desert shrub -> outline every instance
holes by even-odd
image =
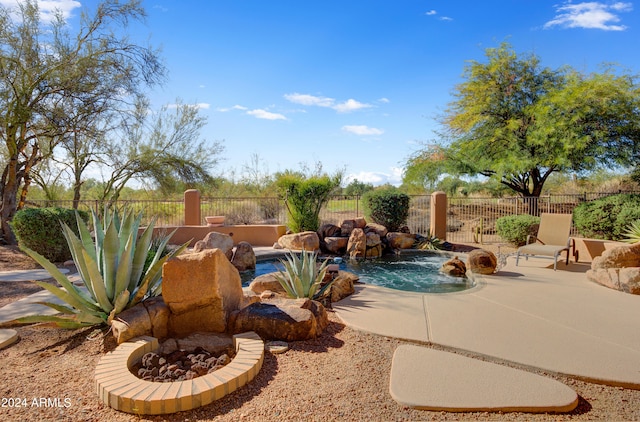
[[[62,262],[71,259],[71,253],[64,236],[61,223],[68,224],[77,235],[78,231],[76,221],[75,210],[55,207],[49,208],[31,208],[19,210],[10,224],[19,243],[37,252],[53,262]],[[80,217],[87,223],[90,215],[84,211],[77,211]]]
[[[284,201],[289,217],[288,225],[293,232],[312,231],[317,231],[320,225],[320,212],[323,206],[327,203],[332,192],[339,186],[340,182],[339,177],[319,176],[314,176],[307,178],[301,175],[293,173],[286,173],[279,176],[276,182],[279,195]]]
[[[522,215],[514,215],[501,217],[497,219],[495,225],[497,234],[506,241],[517,246],[525,245],[528,235],[536,235],[540,222],[540,218],[526,214]]]
[[[385,226],[390,232],[397,231],[401,227],[406,224],[409,214],[410,198],[407,194],[400,192],[397,188],[390,187],[366,192],[363,198],[365,211],[365,215],[374,222]]]
[[[625,233],[630,223],[640,219],[640,195],[636,194],[620,194],[609,196],[592,201],[583,203],[576,207],[573,214],[574,223],[580,234],[586,237],[613,240],[620,240],[625,237]]]

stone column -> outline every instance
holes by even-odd
[[[200,226],[202,221],[201,217],[200,200],[200,194],[198,190],[194,189],[184,191],[184,226]]]
[[[431,209],[430,222],[430,230],[432,235],[443,241],[446,241],[447,223],[446,219],[447,211],[447,200],[446,193],[441,191],[432,192],[430,208]]]

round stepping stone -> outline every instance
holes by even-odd
[[[0,329],[0,349],[2,349],[16,342],[19,338],[16,331],[12,329]]]
[[[455,354],[412,345],[402,345],[396,349],[392,363],[390,386],[390,395],[400,404],[419,409],[427,410],[461,412],[475,412],[480,411],[503,412],[517,411],[522,412],[568,412],[574,409],[578,403],[577,393],[560,382],[531,373]]]
[[[284,353],[289,350],[289,346],[287,342],[279,341],[269,341],[265,343],[265,350],[273,354],[280,354]]]

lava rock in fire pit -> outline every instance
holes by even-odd
[[[158,382],[168,382],[189,380],[210,373],[219,369],[231,362],[231,357],[226,353],[216,356],[201,347],[197,347],[194,351],[177,350],[167,354],[151,352],[144,355],[139,363],[132,368],[132,372],[140,378],[144,380]]]

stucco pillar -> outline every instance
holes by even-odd
[[[188,226],[191,225],[196,226],[200,226],[202,221],[201,217],[200,200],[200,194],[198,190],[194,189],[184,191],[184,225]]]
[[[430,230],[432,235],[443,241],[446,241],[447,223],[446,219],[447,211],[447,197],[445,192],[438,191],[432,193],[430,207],[431,211],[430,218]]]

